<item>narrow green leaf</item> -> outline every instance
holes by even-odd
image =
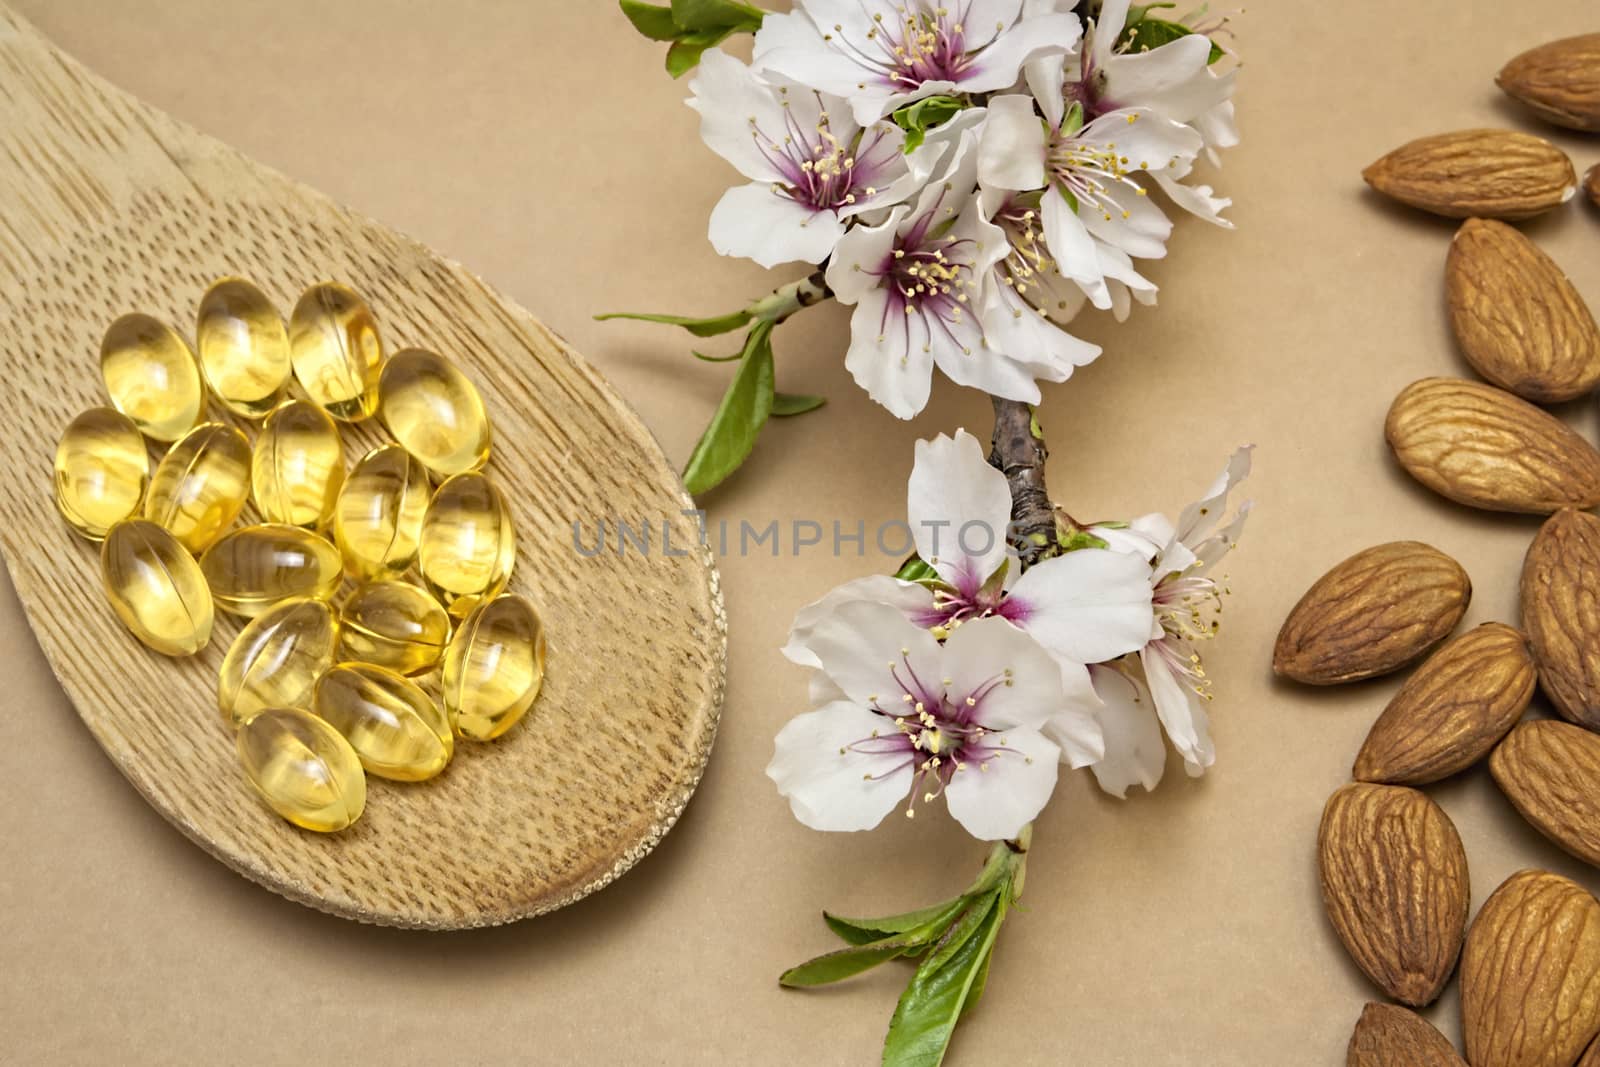
[[[906,940],[897,939],[841,949],[815,958],[786,971],[779,978],[780,985],[789,988],[803,988],[836,982],[863,972],[902,955],[913,946]]]
[[[894,576],[899,579],[911,582],[926,583],[938,580],[938,574],[934,567],[927,563],[917,554],[912,554],[901,566]]]
[[[665,60],[665,68],[671,77],[677,78],[697,66],[705,50],[718,44],[733,31],[729,28],[685,33],[670,45]]]
[[[772,415],[779,417],[790,417],[800,415],[814,410],[826,404],[826,397],[815,395],[791,394],[779,392],[775,394]]]
[[[936,943],[931,954],[925,962],[930,968],[937,968],[960,951],[966,942],[983,923],[995,906],[997,894],[992,891],[970,901],[954,922],[950,923]]]
[[[758,434],[771,412],[774,395],[774,368],[770,336],[772,322],[758,322],[751,330],[747,338],[740,366],[687,464],[683,476],[686,489],[694,496],[715,487],[739,467],[752,450]]]
[[[711,363],[720,363],[737,361],[742,358],[743,352],[734,353],[724,356],[716,356],[708,355],[697,350],[691,349],[691,354],[696,358],[703,361]]]
[[[992,948],[1003,916],[1003,908],[995,905],[995,898],[989,897],[990,907],[972,933],[962,940],[959,948],[946,958],[937,960],[933,952],[923,959],[898,1004],[887,1033],[882,1058],[883,1067],[937,1067],[942,1062],[959,1018],[985,960]]]
[[[977,1007],[985,991],[995,946],[991,945],[990,949],[984,955],[967,997],[961,1009],[961,1019]]]
[[[621,10],[639,33],[648,38],[657,41],[673,41],[681,31],[679,26],[673,21],[672,12],[668,7],[646,3],[641,0],[619,0]]]
[[[749,4],[728,0],[671,0],[671,16],[677,24],[687,30],[698,31],[720,30],[753,32],[759,28],[766,12]]]
[[[824,919],[831,930],[848,943],[858,945],[880,940],[888,936],[907,933],[929,926],[942,930],[961,910],[966,902],[962,896],[941,903],[901,914],[871,919],[844,918],[824,911]]]
[[[697,337],[711,337],[736,330],[748,324],[753,317],[749,311],[741,310],[723,315],[700,318],[663,314],[641,313],[607,313],[594,316],[597,321],[620,319],[652,322],[682,327]]]

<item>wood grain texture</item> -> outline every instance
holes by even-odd
[[[114,89],[57,51],[13,13],[0,10],[0,352],[7,416],[0,447],[8,475],[0,489],[0,542],[18,594],[50,664],[93,735],[141,794],[184,833],[233,869],[290,898],[345,917],[402,927],[453,928],[503,923],[557,908],[607,884],[643,857],[671,827],[696,787],[714,738],[725,681],[726,624],[715,570],[676,474],[638,418],[562,340],[465,270],[406,237],[348,211]],[[551,661],[541,698],[523,725],[494,745],[466,745],[437,781],[404,786],[373,779],[366,817],[349,832],[326,837],[295,831],[254,800],[235,765],[232,738],[215,711],[216,671],[239,620],[221,618],[210,648],[193,660],[173,661],[146,651],[119,624],[102,597],[96,548],[73,537],[54,512],[50,487],[54,440],[76,412],[104,401],[95,357],[101,332],[122,311],[147,310],[189,333],[198,300],[211,281],[228,273],[249,276],[286,310],[304,286],[329,278],[353,284],[372,302],[390,352],[412,344],[439,350],[478,383],[497,430],[491,472],[510,496],[520,547],[512,589],[530,597],[547,620]],[[575,521],[592,547],[597,520],[652,524],[651,553],[575,552]],[[346,465],[380,438],[372,425],[345,434]]]

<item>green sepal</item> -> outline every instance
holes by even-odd
[[[818,395],[792,394],[777,392],[775,396],[771,414],[776,417],[792,417],[815,410],[826,404],[826,398]]]
[[[1083,106],[1080,102],[1074,101],[1063,116],[1061,128],[1063,134],[1072,135],[1080,131],[1084,125],[1085,115]]]
[[[699,318],[664,314],[640,313],[606,313],[594,316],[597,321],[620,319],[651,322],[682,327],[697,337],[710,337],[734,331],[748,324],[754,316],[748,309],[743,309],[724,315]]]
[[[619,0],[621,10],[638,32],[649,39],[663,42],[675,40],[680,32],[680,27],[674,22],[671,9],[665,6],[645,3],[640,0]]]
[[[1207,62],[1208,66],[1217,62],[1229,54],[1214,41],[1212,41]]]
[[[994,945],[1006,909],[1002,899],[998,894],[985,896],[987,907],[950,953],[929,953],[920,963],[915,974],[900,999],[886,1035],[882,1059],[883,1067],[937,1067],[943,1060],[956,1025]]]
[[[967,103],[960,98],[949,96],[930,96],[922,99],[899,109],[892,114],[892,119],[906,134],[903,151],[909,154],[924,143],[927,133],[952,118],[967,107]]]
[[[862,945],[896,935],[931,929],[932,933],[921,939],[926,941],[942,930],[964,907],[967,899],[963,896],[942,903],[900,914],[872,919],[855,919],[840,917],[824,911],[823,917],[830,929],[843,940],[852,945]]]
[[[668,74],[675,79],[695,68],[699,63],[704,51],[718,44],[732,33],[733,29],[714,29],[686,33],[678,38],[670,45],[665,58],[665,68]]]
[[[1075,529],[1070,534],[1058,538],[1061,549],[1066,552],[1089,548],[1104,549],[1109,547],[1109,542],[1097,536],[1086,529]]]
[[[902,955],[916,946],[906,939],[893,939],[852,946],[816,957],[786,971],[779,978],[780,985],[787,988],[801,988],[833,983],[856,975]]]
[[[1076,214],[1079,209],[1079,202],[1076,196],[1062,184],[1056,183],[1054,187],[1067,203],[1070,209]],[[1032,425],[1037,428],[1037,421],[1035,417]],[[1035,437],[1042,436],[1042,434],[1036,434]]]
[[[765,321],[756,323],[747,337],[740,364],[708,426],[697,443],[684,470],[684,485],[690,494],[697,495],[718,485],[743,463],[753,449],[757,436],[771,413],[774,396],[774,369],[770,335],[774,324]]]
[[[929,584],[939,581],[939,576],[935,568],[915,553],[908,557],[894,575],[896,579],[923,584]]]

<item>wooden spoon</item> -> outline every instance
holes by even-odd
[[[714,737],[724,687],[726,624],[715,571],[678,478],[646,428],[593,369],[539,322],[471,274],[407,237],[351,212],[117,90],[57,50],[19,17],[0,6],[0,352],[6,416],[0,427],[0,547],[41,648],[90,731],[142,796],[194,841],[238,872],[287,897],[341,916],[388,925],[449,929],[501,923],[555,909],[607,884],[643,857],[672,826],[697,784]],[[216,672],[239,623],[222,615],[209,648],[188,661],[152,654],[123,629],[102,595],[97,547],[75,537],[53,511],[52,458],[58,434],[80,410],[106,402],[96,360],[100,336],[116,315],[140,309],[191,333],[198,299],[213,280],[232,273],[251,278],[287,310],[303,287],[328,278],[352,284],[371,301],[390,351],[417,344],[451,357],[480,385],[496,429],[490,472],[510,495],[520,548],[512,590],[527,595],[545,616],[550,662],[541,697],[525,721],[497,743],[462,743],[454,763],[436,781],[408,786],[372,779],[366,814],[349,832],[317,836],[281,821],[254,798],[236,766],[232,734],[215,708]],[[592,552],[599,520],[651,524],[651,552],[579,554],[574,523]],[[346,465],[382,438],[376,426],[346,433]]]

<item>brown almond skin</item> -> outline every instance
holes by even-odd
[[[1597,600],[1596,576],[1600,574],[1600,519],[1587,512],[1563,510],[1546,520],[1526,553],[1519,586],[1523,629],[1527,633],[1543,690],[1563,719],[1600,731],[1600,604]]]
[[[1484,623],[1449,641],[1419,666],[1376,720],[1354,764],[1353,777],[1358,781],[1416,785],[1437,781],[1471,766],[1490,753],[1527,709],[1537,685],[1537,674],[1523,633],[1502,623]]]
[[[1467,1061],[1477,1067],[1570,1067],[1600,1030],[1600,903],[1577,883],[1542,870],[1525,870],[1513,875],[1486,900],[1468,933],[1461,961],[1461,1011]]]
[[[1600,329],[1581,296],[1556,263],[1521,232],[1501,221],[1470,218],[1460,227],[1451,245],[1446,266],[1447,301],[1453,328],[1466,360],[1487,380],[1532,402],[1549,403],[1571,400],[1590,392],[1600,380]]]
[[[1600,866],[1600,736],[1573,724],[1551,720],[1534,720],[1519,725],[1498,745],[1489,762],[1492,777],[1522,816],[1541,833],[1569,853],[1593,865]]]
[[[1508,63],[1496,77],[1496,84],[1509,95],[1526,105],[1547,122],[1570,129],[1600,132],[1600,32],[1556,40],[1523,52]]]
[[[1325,806],[1318,837],[1319,863],[1324,904],[1332,926],[1361,970],[1390,997],[1417,1008],[1436,1000],[1453,971],[1462,942],[1470,900],[1467,859],[1456,830],[1446,814],[1423,793],[1404,787],[1353,783],[1336,790]]]
[[[1426,378],[1405,387],[1392,404],[1385,425],[1385,436],[1398,462],[1423,485],[1456,502],[1485,510],[1548,515],[1564,507],[1590,508],[1600,503],[1600,452],[1554,416],[1495,386],[1460,379]]]
[[[1362,171],[1364,180],[1378,192],[1422,210],[1452,218],[1487,217],[1514,221],[1534,217],[1569,200],[1577,188],[1576,174],[1569,158],[1549,142],[1531,135],[1506,130],[1478,129],[1441,134],[1414,140],[1384,156]]]
[[[1375,545],[1341,562],[1316,581],[1293,608],[1279,632],[1274,649],[1273,668],[1277,675],[1312,685],[1330,685],[1372,677],[1393,671],[1419,658],[1456,628],[1471,599],[1471,581],[1457,562],[1431,546],[1410,540]]]
[[[1600,1037],[1597,1037],[1590,1045],[1574,1067],[1600,1067]]]
[[[1468,1067],[1448,1040],[1427,1021],[1409,1009],[1395,1005],[1372,1002],[1366,1005],[1356,1025],[1347,1050],[1346,1067]]]
[[[1596,206],[1600,206],[1600,163],[1588,170],[1585,180],[1584,188],[1590,199]]]

